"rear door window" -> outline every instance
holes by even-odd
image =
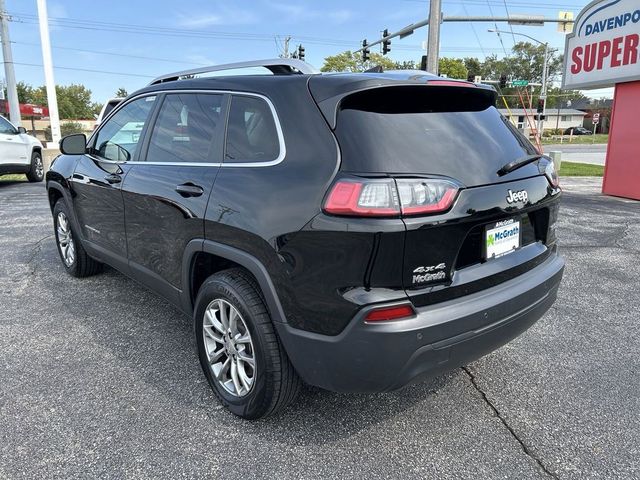
[[[150,162],[175,163],[219,163],[219,156],[224,128],[224,123],[222,114],[224,95],[218,94],[183,93],[179,94],[168,94],[164,99],[150,137],[146,160]]]
[[[271,109],[265,100],[258,97],[234,95],[231,100],[225,149],[225,162],[229,163],[248,162],[269,162],[277,159],[280,154],[280,143],[275,121]]]

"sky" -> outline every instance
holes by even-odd
[[[359,48],[362,39],[377,40],[385,27],[391,32],[428,17],[429,0],[310,1],[276,0],[233,1],[207,0],[47,0],[55,81],[59,84],[81,83],[92,91],[93,100],[101,103],[113,96],[120,86],[130,93],[146,85],[152,78],[167,73],[206,65],[275,57],[282,53],[285,36],[291,36],[291,51],[302,43],[306,50],[306,61],[319,68],[326,56]],[[443,23],[441,31],[441,57],[484,57],[493,54],[504,56],[518,40],[527,40],[510,33],[524,33],[563,51],[565,35],[556,31],[556,24],[548,24],[543,27],[498,25],[498,29],[510,32],[499,36],[486,30],[496,26],[486,23]],[[5,0],[7,11],[11,18],[9,25],[17,80],[36,86],[44,83],[36,0]],[[557,18],[559,11],[573,11],[575,16],[589,2],[578,0],[443,0],[442,9],[445,16],[528,14]],[[402,40],[393,39],[389,56],[393,60],[419,60],[423,53],[422,46],[428,30],[424,27]],[[584,92],[596,98],[612,96],[612,88]]]

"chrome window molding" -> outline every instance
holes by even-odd
[[[273,116],[278,137],[279,149],[279,154],[276,159],[268,161],[258,162],[222,162],[218,163],[194,162],[165,162],[137,161],[119,162],[90,155],[88,155],[101,161],[118,164],[144,165],[193,166],[216,167],[265,167],[274,166],[282,162],[286,156],[286,146],[284,140],[283,132],[277,112],[274,105],[269,98],[261,94],[250,92],[227,90],[189,89],[173,89],[171,90],[161,90],[143,93],[130,98],[118,105],[101,124],[106,124],[114,114],[126,105],[141,98],[149,96],[157,96],[161,94],[189,93],[220,94],[227,94],[241,96],[249,96],[263,99],[269,107]],[[98,133],[100,129],[99,127],[89,138],[87,144],[90,144]]]

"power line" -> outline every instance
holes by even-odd
[[[149,60],[195,65],[206,65],[202,63],[171,59],[167,58],[153,57],[138,55],[134,55],[118,53],[103,51],[84,49],[70,47],[54,46],[51,47],[58,50],[65,50],[82,52],[113,56]],[[11,43],[19,45],[24,45],[40,47],[40,44],[27,42],[18,42],[12,41]]]
[[[471,22],[470,24],[475,37],[482,52],[484,58],[486,59],[487,56],[485,52],[481,42],[474,25],[474,22]],[[462,6],[464,11],[467,16],[469,16],[469,14],[467,10],[465,5],[463,4]]]
[[[59,66],[55,66],[54,69],[77,71],[117,75],[124,76],[136,77],[149,78],[155,78],[155,76],[151,75],[138,74],[130,73],[109,71],[90,69]],[[15,65],[29,66],[34,67],[43,67],[43,64],[28,63],[14,62]]]
[[[494,23],[495,29],[503,51],[505,56],[508,56],[507,52],[505,47],[500,33],[498,28],[497,23]],[[494,16],[492,8],[489,2],[489,0],[485,0],[489,8],[491,16]]]
[[[516,42],[514,31],[513,32],[513,27],[511,23],[508,23],[508,25],[510,29],[512,36],[514,46]],[[508,17],[510,16],[506,0],[503,0],[504,5],[507,16]]]

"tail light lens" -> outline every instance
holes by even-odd
[[[324,211],[328,214],[349,216],[390,217],[405,215],[431,214],[443,212],[449,209],[455,200],[459,187],[451,181],[439,179],[342,179],[334,184],[325,202]]]
[[[400,216],[400,207],[394,181],[390,179],[372,179],[350,180],[340,180],[333,186],[325,203],[324,210],[328,213],[336,215],[381,217]]]
[[[555,188],[559,187],[559,182],[560,184],[558,172],[556,168],[555,162],[553,160],[549,160],[546,166],[544,171],[545,175],[550,183]]]
[[[444,212],[450,208],[456,197],[458,190],[458,186],[448,180],[440,179],[398,179],[397,184],[400,200],[402,213],[406,215],[429,214]]]

